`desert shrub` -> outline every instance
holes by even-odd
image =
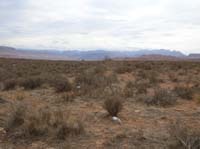
[[[41,86],[42,84],[42,80],[38,77],[28,77],[30,78],[21,79],[19,83],[19,86],[24,87],[24,89],[29,90],[37,88]]]
[[[170,91],[169,91],[162,89],[156,89],[154,95],[152,96],[144,96],[141,98],[139,99],[148,105],[150,105],[163,106],[163,107],[175,104],[177,99],[176,100],[176,96]]]
[[[174,137],[176,142],[171,147],[171,148],[178,149],[199,149],[200,147],[200,132],[195,129],[195,130],[186,125],[184,122],[176,121],[175,124],[174,122],[170,128],[170,133],[172,137]]]
[[[9,80],[6,80],[3,84],[3,90],[10,90],[15,88],[17,84],[17,81],[13,79]]]
[[[65,93],[60,97],[62,98],[62,102],[72,102],[75,96],[73,93]]]
[[[137,76],[139,81],[141,79],[145,79],[149,80],[149,84],[155,85],[160,81],[159,76],[157,72],[152,70],[148,71],[141,70],[139,71],[138,72]]]
[[[199,103],[200,105],[200,96],[197,96],[196,99],[197,103]]]
[[[14,128],[19,126],[23,124],[24,122],[25,113],[27,109],[25,105],[23,103],[17,102],[14,104],[16,105],[12,105],[11,107],[11,111],[7,117],[7,119],[5,125],[6,130],[14,129]]]
[[[132,97],[134,94],[135,89],[136,91],[135,86],[134,82],[130,81],[126,84],[126,85],[123,92],[125,97]]]
[[[13,134],[13,136],[17,136],[21,138],[22,137],[28,138],[31,137],[42,137],[44,136],[53,138],[58,139],[64,139],[69,136],[76,136],[82,134],[84,131],[84,127],[82,121],[78,120],[71,120],[69,115],[64,115],[64,112],[58,109],[52,109],[48,107],[44,107],[39,109],[36,109],[32,107],[30,107],[24,110],[24,108],[22,109],[17,108],[17,110],[12,111],[9,118],[7,120],[7,125],[6,129],[9,134]]]
[[[148,93],[147,92],[147,88],[149,87],[149,84],[147,80],[139,79],[141,80],[137,80],[134,82],[131,81],[127,83],[124,89],[124,93],[125,97],[131,97],[135,95],[144,94]]]
[[[120,74],[127,73],[131,73],[133,70],[134,69],[130,66],[123,64],[125,65],[119,66],[115,69],[116,74],[117,73]]]
[[[52,84],[54,88],[57,93],[63,92],[67,92],[72,90],[72,84],[66,79],[56,79],[53,84]]]
[[[178,82],[178,78],[176,74],[174,73],[169,73],[169,75],[168,75],[171,81],[174,82]]]
[[[145,80],[139,80],[138,82],[137,80],[135,85],[137,92],[136,90],[136,94],[146,94],[147,93],[147,89],[149,86],[148,82]]]
[[[123,106],[121,99],[118,98],[120,97],[113,96],[108,98],[104,101],[104,103],[103,108],[112,116],[117,116],[120,111],[122,110]]]
[[[105,74],[97,74],[92,71],[86,71],[76,77],[75,80],[75,84],[81,88],[77,89],[76,88],[76,93],[77,91],[79,95],[87,95],[96,96],[100,93],[102,93],[102,92],[105,88],[109,86],[113,83],[117,81],[117,78],[115,74],[103,75]]]
[[[174,91],[177,95],[178,96],[183,99],[191,100],[193,97],[193,92],[192,88],[186,87],[178,86],[174,88]]]

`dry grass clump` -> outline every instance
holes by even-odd
[[[31,77],[27,78],[24,78],[20,80],[19,85],[20,86],[24,88],[26,90],[31,90],[37,88],[41,86],[43,82],[42,82],[41,78],[37,77]]]
[[[62,102],[68,102],[66,103],[70,102],[73,102],[73,100],[75,96],[74,94],[69,92],[70,93],[66,93],[62,94],[62,97],[61,95]]]
[[[171,146],[171,148],[178,149],[199,149],[200,147],[200,132],[193,128],[188,127],[184,122],[176,121],[177,122],[173,123],[170,129],[171,136],[175,138],[176,142],[175,144]]]
[[[117,79],[116,75],[111,73],[112,74],[106,75],[98,72],[97,74],[96,71],[89,69],[76,77],[75,80],[76,87],[80,87],[76,89],[76,92],[80,95],[87,95],[96,96],[100,94],[98,93],[102,93],[104,89],[112,84],[117,81]]]
[[[6,128],[8,134],[16,138],[17,137],[23,138],[23,137],[27,138],[34,137],[47,137],[57,139],[65,139],[69,136],[76,136],[81,134],[84,132],[84,128],[83,123],[79,120],[74,119],[74,120],[71,119],[69,113],[64,113],[64,111],[47,107],[43,107],[39,109],[34,108],[32,107],[26,108],[20,104],[21,105],[14,106],[14,108],[7,119]]]
[[[124,96],[127,97],[132,97],[136,95],[145,94],[147,93],[147,90],[149,86],[149,82],[146,80],[141,79],[141,80],[139,79],[137,80],[133,82],[134,81],[129,81],[126,85],[124,89]]]
[[[152,96],[144,96],[139,99],[148,105],[152,105],[165,107],[167,106],[174,105],[176,103],[176,99],[177,100],[175,95],[170,91],[162,89],[157,89],[154,91],[154,95]]]
[[[183,99],[189,100],[193,99],[193,89],[188,87],[178,86],[177,85],[174,89],[174,93],[176,93],[178,97],[182,98]]]
[[[122,65],[124,66],[118,66],[115,70],[116,73],[121,74],[126,73],[130,73],[134,70],[133,69],[132,67],[127,65]]]
[[[11,90],[15,88],[17,84],[17,81],[13,79],[9,80],[7,80],[3,82],[3,89],[4,91],[9,90]]]
[[[55,82],[54,80],[52,86],[54,87],[55,91],[55,92],[59,93],[64,92],[68,92],[72,90],[72,85],[67,79],[63,78],[64,79],[55,79]]]
[[[18,102],[16,102],[15,105],[11,105],[11,111],[8,116],[6,121],[5,126],[6,130],[8,131],[12,129],[14,129],[19,126],[23,124],[24,122],[25,112],[27,109],[26,105],[22,103]]]
[[[121,99],[118,98],[120,97],[114,96],[107,98],[104,102],[103,108],[111,115],[109,116],[117,116],[120,111],[122,110],[123,106]]]

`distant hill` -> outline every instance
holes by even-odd
[[[200,54],[195,53],[197,54],[195,54],[194,52],[193,54],[189,54],[189,56],[188,57],[192,59],[200,59]]]
[[[133,58],[135,59],[140,58],[138,59],[153,60],[175,60],[191,58],[200,56],[198,55],[200,54],[192,54],[188,56],[187,56],[182,53],[178,51],[169,50],[163,49],[150,49],[152,50],[146,49],[142,49],[131,51],[127,51],[101,50],[90,50],[86,51],[76,50],[67,51],[57,50],[46,50],[26,49],[17,49],[10,47],[0,46],[0,57],[13,58],[35,59],[58,60],[93,60],[114,59],[129,59]]]
[[[53,51],[37,50],[27,50],[17,49],[9,47],[0,46],[0,57],[9,58],[14,58],[31,59],[35,59],[52,60],[74,60],[66,55],[63,55],[57,52],[58,51]]]

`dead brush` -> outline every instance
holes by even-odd
[[[173,146],[173,148],[182,149],[199,149],[200,147],[200,132],[191,128],[184,123],[185,122],[180,122],[180,119],[179,121],[173,122],[170,128],[170,132],[171,136],[175,138],[176,142]]]
[[[60,79],[57,79],[52,82],[52,86],[54,87],[55,91],[55,92],[60,93],[64,92],[68,92],[72,90],[72,85],[67,79],[63,78],[64,79],[58,78]]]
[[[178,95],[177,96],[183,99],[189,100],[193,99],[193,89],[189,87],[177,86],[174,88],[174,93]]]
[[[109,115],[113,117],[113,116],[117,116],[120,111],[122,110],[123,106],[122,102],[120,98],[116,96],[112,96],[112,97],[107,98],[104,102],[103,108],[109,113]]]
[[[153,96],[142,96],[139,100],[147,104],[148,105],[152,105],[165,107],[168,106],[173,105],[175,104],[177,100],[175,95],[170,91],[162,89],[155,89],[154,94]]]
[[[41,86],[43,82],[42,81],[39,77],[30,77],[28,78],[23,78],[20,80],[19,81],[19,86],[23,87],[25,90],[31,90],[37,88]]]
[[[3,89],[4,91],[11,90],[15,88],[17,84],[17,81],[13,79],[9,79],[11,80],[5,80],[7,81],[3,82]]]
[[[26,109],[21,107],[15,108],[18,110],[13,110],[7,120],[6,130],[12,136],[16,136],[21,138],[21,137],[25,139],[26,138],[45,137],[57,139],[65,139],[69,136],[75,136],[80,135],[84,133],[84,127],[82,121],[77,119],[71,121],[71,116],[67,113],[58,109],[54,109],[49,107],[42,107],[38,109],[36,108],[30,107]]]

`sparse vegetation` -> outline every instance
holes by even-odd
[[[187,148],[176,137],[172,137],[168,130],[172,120],[179,118],[185,123],[190,126],[188,130],[198,130],[200,121],[199,116],[199,112],[200,66],[200,62],[178,61],[122,61],[118,60],[92,61],[55,61],[33,60],[11,59],[0,59],[0,148],[14,148],[18,149],[25,148],[145,148]],[[192,132],[188,132],[186,138],[191,146],[196,140]],[[120,126],[115,120],[112,116],[116,116],[120,118]],[[186,132],[183,128],[181,132]]]
[[[148,105],[153,105],[166,107],[167,106],[174,105],[176,103],[176,99],[177,100],[175,95],[170,91],[162,89],[156,89],[153,96],[150,96],[146,97],[148,96],[143,97],[142,101],[143,99],[143,103],[144,102]]]
[[[42,80],[40,78],[36,77],[31,77],[29,78],[21,79],[19,83],[19,87],[20,86],[27,90],[31,90],[39,87],[42,85]]]
[[[39,137],[44,136],[53,137],[56,139],[66,139],[67,136],[74,136],[82,134],[84,131],[84,127],[81,121],[79,120],[74,120],[70,119],[70,114],[66,113],[65,117],[63,111],[59,110],[58,109],[54,110],[48,107],[44,107],[39,109],[35,109],[31,107],[26,108],[24,104],[17,104],[12,106],[12,110],[6,122],[6,129],[8,132],[12,132],[13,134],[17,134],[17,137],[24,137],[28,138],[33,137]]]
[[[178,122],[173,123],[171,127],[171,134],[177,141],[173,148],[190,149],[199,149],[200,147],[200,132],[194,129],[189,128],[186,124],[182,123],[179,122],[181,121],[176,121]]]
[[[6,90],[4,91],[9,90],[10,90],[15,88],[17,84],[17,81],[13,79],[9,80],[7,80],[3,83],[4,85],[3,90]]]
[[[174,91],[179,97],[183,99],[190,100],[193,98],[193,92],[192,88],[180,86],[176,86],[178,87],[175,87]]]
[[[107,111],[110,115],[111,116],[117,116],[120,111],[122,110],[123,106],[121,99],[118,98],[120,97],[114,96],[112,97],[110,97],[104,101],[104,105],[103,106],[106,111],[107,109]]]

